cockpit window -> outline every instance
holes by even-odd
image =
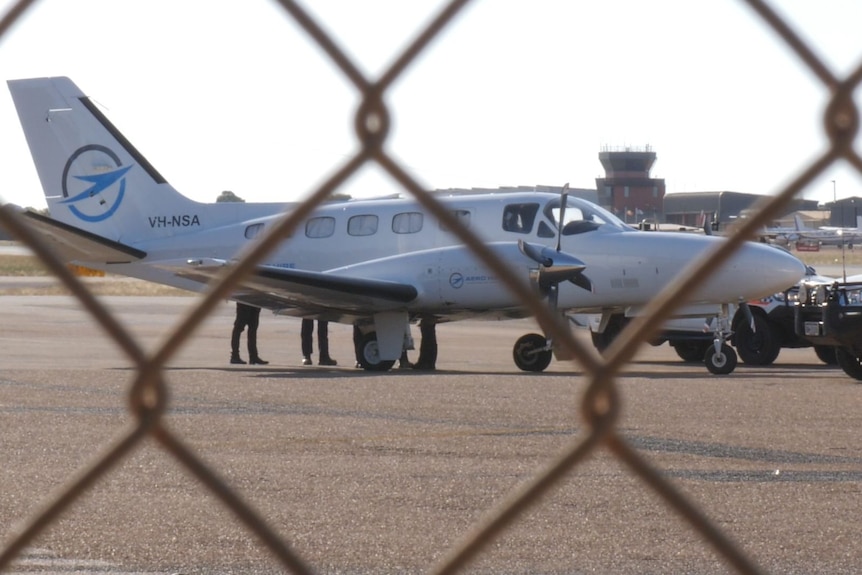
[[[606,210],[596,205],[574,197],[567,197],[567,201],[563,224],[563,235],[571,235],[593,230],[603,225],[610,225],[625,230],[630,230],[627,226],[615,216]],[[544,215],[552,222],[555,228],[559,228],[559,223],[561,200],[557,198],[548,202],[543,211]]]
[[[527,204],[510,204],[505,207],[503,215],[503,229],[506,231],[524,234],[531,233],[539,205],[534,203]]]

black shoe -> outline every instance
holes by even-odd
[[[246,362],[238,355],[232,355],[230,359],[230,363],[233,364],[246,364]]]
[[[320,358],[318,364],[318,365],[325,366],[333,366],[337,365],[337,361],[331,358],[327,357],[328,358]]]
[[[263,365],[267,365],[269,362],[262,359],[258,357],[254,358],[251,358],[249,363],[252,364]]]
[[[310,357],[311,356],[304,356],[302,361],[302,365],[312,365],[313,363]]]

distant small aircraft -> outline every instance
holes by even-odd
[[[761,240],[779,245],[786,246],[791,242],[795,242],[799,239],[799,235],[802,230],[807,229],[800,217],[797,214],[794,218],[794,226],[784,226],[768,227],[764,228],[760,235]]]
[[[857,216],[857,227],[853,228],[826,226],[822,226],[818,228],[812,228],[805,225],[800,216],[796,214],[793,227],[780,227],[766,228],[761,236],[768,241],[780,245],[788,245],[794,242],[814,242],[818,245],[850,245],[862,243],[862,216]]]
[[[179,194],[67,77],[9,80],[9,87],[53,217],[49,218],[27,212],[32,224],[52,240],[71,263],[199,292],[296,203],[198,203]],[[234,299],[290,316],[316,318],[358,325],[362,331],[361,364],[368,370],[388,370],[401,353],[410,322],[427,316],[443,322],[466,318],[501,319],[527,317],[527,311],[490,269],[414,199],[387,199],[329,202],[317,208],[234,292]],[[722,239],[696,234],[637,232],[600,207],[565,194],[503,193],[439,198],[458,220],[473,230],[525,282],[529,282],[561,313],[580,311],[610,315],[647,305],[690,261],[702,257]],[[720,305],[765,296],[798,281],[806,271],[800,260],[774,247],[747,242],[691,297],[690,305]],[[512,354],[522,370],[542,371],[549,365],[555,346],[545,335],[528,334],[518,340]],[[715,350],[707,355],[707,366],[715,373],[729,373],[736,364],[735,352],[723,342],[725,335],[717,332]]]

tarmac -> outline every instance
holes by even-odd
[[[228,365],[233,306],[225,302],[169,361],[166,427],[257,511],[314,572],[356,574],[427,573],[496,506],[586,435],[579,405],[588,382],[576,364],[555,362],[542,375],[519,372],[510,353],[516,338],[536,328],[531,321],[462,322],[438,326],[440,353],[437,372],[366,373],[353,367],[350,326],[330,324],[331,349],[339,367],[301,367],[299,321],[262,314],[258,346],[269,366]],[[710,376],[702,364],[684,364],[667,345],[643,348],[618,382],[623,408],[617,427],[623,438],[767,573],[838,574],[862,571],[862,441],[862,387],[839,369],[822,365],[810,349],[784,349],[773,366],[756,368],[741,364],[731,376]],[[134,364],[70,298],[63,296],[0,296],[0,544],[4,544],[69,482],[122,436],[136,420],[127,407]],[[11,565],[12,573],[279,573],[285,570],[245,527],[155,439],[150,438],[106,473]],[[702,538],[606,448],[576,467],[464,569],[469,573],[681,573],[704,574],[735,572]],[[194,297],[107,297],[102,300],[148,352],[153,353],[195,302]]]

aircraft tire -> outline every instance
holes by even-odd
[[[367,371],[377,371],[381,372],[390,370],[393,367],[395,360],[381,360],[379,356],[379,351],[377,341],[376,332],[372,331],[364,335],[361,341],[360,346],[359,362],[362,368]]]
[[[552,357],[552,352],[549,350],[540,350],[546,346],[546,338],[538,334],[527,334],[518,339],[513,349],[513,359],[518,368],[524,371],[531,372],[540,372],[545,370],[550,364]]]
[[[862,358],[855,355],[852,351],[840,347],[835,349],[835,355],[838,364],[847,375],[857,380],[862,380]]]
[[[836,348],[831,346],[815,345],[814,350],[817,357],[824,363],[831,366],[837,365]]]
[[[716,352],[715,348],[712,344],[707,350],[704,359],[707,368],[712,374],[719,375],[725,375],[733,372],[737,364],[737,357],[736,353],[732,347],[723,343],[719,352]]]
[[[753,316],[755,328],[752,332],[751,325],[746,321],[741,321],[736,329],[735,337],[736,351],[743,362],[749,365],[771,365],[778,357],[781,347],[778,335],[765,317],[757,314]]]

